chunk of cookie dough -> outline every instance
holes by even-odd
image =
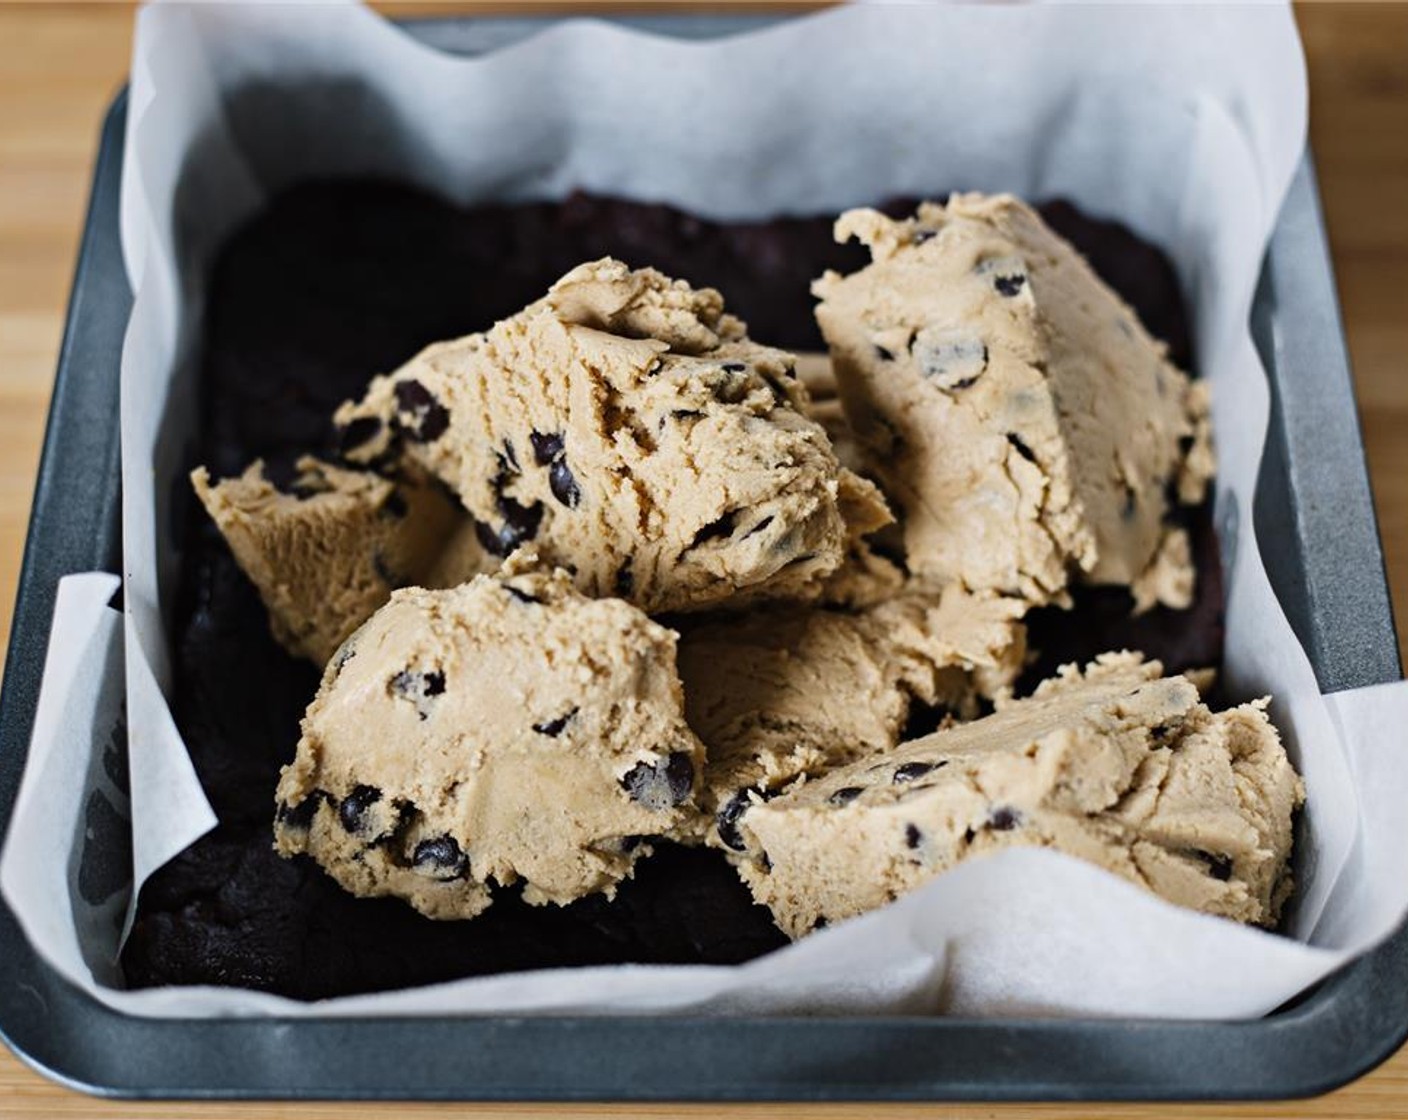
[[[1073,568],[1086,583],[1130,586],[1138,611],[1159,603],[1181,609],[1191,602],[1194,578],[1186,532],[1170,523],[1170,491],[1183,504],[1200,503],[1213,468],[1206,388],[1180,373],[1130,309],[1034,211],[1012,196],[962,194],[942,206],[925,202],[912,220],[894,221],[871,209],[847,212],[836,223],[838,241],[856,237],[870,246],[873,263],[848,277],[830,271],[814,284],[818,321],[831,351],[841,399],[856,432],[867,467],[902,513],[908,567],[918,578],[1023,596],[1034,604],[1063,601]]]
[[[683,718],[681,685],[675,670],[675,635],[621,600],[590,600],[575,590],[565,572],[524,571],[531,558],[515,558],[501,572],[449,590],[402,589],[346,642],[326,668],[321,688],[307,712],[295,760],[283,770],[277,793],[276,846],[281,854],[309,853],[342,887],[357,895],[396,895],[432,918],[470,918],[491,904],[490,885],[522,882],[525,901],[564,904],[591,893],[611,894],[650,847],[649,838],[675,834],[689,823],[705,751]]]
[[[1023,665],[1024,629],[1018,621],[1023,604],[990,596],[975,596],[950,586],[941,596],[906,594],[857,613],[779,606],[694,628],[682,638],[679,661],[689,722],[708,747],[708,758],[700,800],[707,842],[737,852],[746,847],[738,822],[751,805],[776,793],[803,775],[813,775],[896,746],[914,703],[946,707],[955,717],[974,717],[978,699],[1002,696]]]
[[[367,471],[343,469],[306,456],[297,462],[298,476],[284,492],[266,477],[262,463],[256,462],[239,477],[213,483],[204,467],[190,475],[195,492],[227,541],[239,565],[255,585],[267,609],[275,638],[292,653],[323,665],[347,636],[388,600],[394,588],[421,583],[451,587],[499,564],[462,531],[468,520],[448,493],[417,471],[396,482]]]
[[[622,596],[653,613],[759,598],[814,598],[857,531],[842,516],[843,494],[864,522],[889,519],[880,492],[842,469],[822,428],[804,415],[805,390],[796,378],[792,355],[750,342],[743,323],[725,312],[720,293],[605,259],[578,267],[555,283],[546,297],[481,334],[431,346],[398,371],[375,380],[361,403],[344,405],[336,415],[349,456],[364,463],[405,456],[450,484],[476,519],[483,547],[502,556],[530,542],[544,559],[573,571],[578,588],[589,594]]]
[[[750,810],[739,825],[760,857],[739,867],[756,898],[770,907],[780,927],[793,936],[885,904],[964,859],[1012,846],[1043,846],[1083,858],[1181,905],[1244,922],[1273,927],[1292,888],[1289,866],[1293,812],[1304,802],[1303,788],[1260,701],[1215,714],[1200,702],[1194,684],[1184,677],[1160,678],[1161,666],[1129,654],[1106,655],[1081,673],[1069,665],[1029,698],[1000,704],[996,714],[907,743],[885,758],[862,760]]]

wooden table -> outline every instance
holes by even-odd
[[[126,4],[45,4],[0,6],[0,604],[13,601],[46,411],[101,113],[127,72],[132,14]],[[1311,72],[1313,136],[1358,388],[1370,465],[1398,618],[1408,620],[1408,207],[1408,4],[1303,6],[1299,11]],[[1201,1116],[1408,1117],[1408,1053],[1407,1047],[1376,1072],[1328,1098],[1279,1106],[892,1106],[614,1106],[409,1105],[395,1113],[456,1117],[674,1115],[889,1117],[1118,1117]],[[337,1117],[386,1115],[383,1105],[187,1104],[105,1103],[51,1085],[0,1047],[0,1117]],[[467,5],[401,5],[396,12],[463,10]],[[8,637],[9,611],[0,607],[0,640]],[[475,9],[522,10],[528,5],[474,5]]]

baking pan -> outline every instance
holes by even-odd
[[[1379,1064],[1408,1036],[1408,928],[1293,1003],[1264,1019],[1241,1022],[970,1020],[950,1018],[499,1018],[145,1020],[116,1013],[67,985],[33,953],[8,908],[0,903],[0,1033],[27,1063],[72,1087],[113,1096],[343,1098],[602,1099],[1204,1099],[1296,1097],[1328,1091]],[[1313,168],[1307,156],[1297,172],[1268,251],[1253,311],[1253,331],[1273,388],[1272,427],[1253,512],[1260,535],[1281,545],[1265,554],[1277,590],[1326,692],[1399,679],[1397,646]],[[120,352],[131,303],[119,247],[118,197],[127,102],[123,93],[106,118],[53,396],[0,699],[0,831],[7,825],[27,751],[58,577],[73,572],[119,569],[118,377]],[[474,52],[507,43],[541,26],[541,21],[490,19],[413,23],[411,33],[446,49]],[[665,16],[622,21],[650,30],[697,37],[748,29],[763,19]]]

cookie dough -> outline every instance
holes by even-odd
[[[897,222],[873,210],[852,210],[837,220],[836,239],[858,238],[870,247],[874,262],[848,277],[830,271],[814,284],[818,320],[832,355],[841,398],[861,445],[866,466],[902,513],[908,567],[920,579],[1022,596],[1035,604],[1062,601],[1073,568],[1085,582],[1129,586],[1139,611],[1158,603],[1181,609],[1191,601],[1194,576],[1186,533],[1168,522],[1170,490],[1184,504],[1200,503],[1213,468],[1206,390],[1175,368],[1132,311],[1036,213],[1012,196],[962,194],[943,205],[923,203],[914,218]]]
[[[605,259],[578,267],[555,283],[546,297],[481,334],[431,346],[398,371],[375,380],[361,403],[344,405],[336,415],[350,458],[366,463],[406,456],[450,484],[473,515],[484,547],[502,556],[530,542],[546,561],[568,568],[585,594],[624,597],[652,613],[762,598],[814,598],[861,526],[848,526],[842,511],[843,490],[852,515],[874,524],[889,518],[877,490],[842,469],[821,427],[806,418],[792,355],[750,342],[740,321],[725,313],[720,293]]]
[[[746,846],[737,824],[749,806],[798,779],[895,747],[915,700],[969,719],[977,713],[977,699],[1001,696],[1023,666],[1022,604],[990,596],[974,596],[950,586],[941,596],[906,594],[858,613],[781,606],[702,625],[682,638],[679,662],[689,722],[709,748],[701,800],[708,842],[736,851]]]
[[[598,891],[610,896],[657,837],[674,834],[689,822],[704,749],[685,722],[675,660],[675,635],[621,600],[589,600],[576,591],[566,573],[524,570],[532,558],[513,558],[502,572],[449,590],[402,589],[345,643],[325,669],[321,688],[306,714],[295,760],[283,770],[277,793],[276,846],[281,854],[309,853],[342,887],[357,895],[395,895],[432,918],[471,918],[491,904],[491,884],[523,883],[522,897],[531,904],[564,903]]]
[[[882,759],[862,759],[776,799],[751,807],[738,826],[759,856],[739,867],[756,898],[770,907],[781,929],[793,936],[885,904],[964,859],[1014,845],[1045,846],[1091,861],[1178,904],[1244,922],[1273,927],[1292,886],[1289,870],[1293,812],[1304,800],[1303,788],[1260,701],[1215,714],[1200,702],[1194,684],[1184,677],[1160,678],[1160,664],[1124,654],[1104,656],[1082,674],[1070,665],[1028,699],[1000,704],[996,714],[903,745]]]
[[[196,494],[227,541],[239,565],[256,586],[268,610],[274,637],[293,654],[324,664],[344,639],[388,600],[393,589],[409,585],[452,586],[498,564],[464,531],[468,520],[443,489],[415,471],[396,482],[367,471],[343,469],[307,456],[297,462],[297,476],[284,492],[267,479],[262,463],[256,462],[239,477],[213,483],[204,467],[190,475]]]

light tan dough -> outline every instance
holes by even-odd
[[[806,418],[792,355],[750,342],[743,323],[725,312],[720,293],[607,259],[580,266],[555,283],[546,297],[483,333],[431,346],[395,373],[375,380],[362,402],[341,407],[335,419],[352,438],[349,456],[369,462],[403,454],[451,485],[476,519],[484,546],[501,554],[530,542],[546,561],[566,567],[587,595],[621,595],[652,613],[768,598],[813,599],[841,561],[849,540],[890,517],[876,489],[841,468],[822,428]],[[847,525],[842,504],[859,523]]]
[[[1069,665],[1028,699],[1000,703],[996,714],[910,742],[881,759],[863,759],[771,801],[751,806],[738,823],[757,859],[739,865],[742,876],[791,937],[885,904],[964,859],[1012,846],[1043,846],[1083,858],[1181,905],[1244,922],[1273,926],[1292,887],[1289,870],[1293,812],[1304,800],[1303,788],[1260,701],[1215,714],[1200,702],[1194,685],[1184,677],[1160,678],[1161,666],[1130,654],[1106,655],[1081,673]]]
[[[873,263],[848,277],[830,271],[814,284],[818,320],[830,349],[840,396],[855,431],[866,468],[900,509],[908,567],[921,580],[1022,596],[1034,604],[1066,601],[1067,579],[1130,586],[1138,611],[1158,603],[1182,609],[1191,603],[1194,577],[1186,532],[1169,524],[1168,489],[1187,505],[1201,501],[1213,468],[1206,389],[1177,370],[1131,310],[1035,212],[1014,197],[963,194],[942,205],[923,203],[915,218],[896,222],[873,210],[848,211],[836,223],[837,240],[858,238],[871,248]]]
[[[346,889],[358,895],[395,895],[433,918],[470,918],[490,905],[490,885],[524,881],[523,896],[530,904],[565,903],[597,891],[609,895],[651,848],[646,840],[693,826],[693,796],[704,758],[703,747],[684,721],[673,634],[625,602],[583,598],[563,572],[528,571],[515,558],[496,576],[483,576],[450,591],[402,590],[349,639],[326,668],[321,688],[308,710],[294,762],[281,773],[275,845],[284,856],[307,852]]]
[[[299,473],[288,494],[280,491],[264,476],[262,463],[256,462],[239,477],[213,483],[204,467],[190,475],[195,492],[227,541],[239,565],[256,586],[266,606],[275,638],[292,653],[324,665],[344,639],[388,600],[393,589],[409,585],[452,586],[499,564],[462,531],[468,520],[448,493],[416,471],[396,482],[367,471],[342,469],[306,456],[297,463]]]
[[[856,613],[788,607],[760,610],[693,628],[682,638],[679,661],[689,722],[707,745],[708,757],[701,799],[709,843],[739,852],[745,846],[735,822],[755,799],[772,794],[804,775],[813,775],[896,746],[914,701],[948,708],[954,717],[974,717],[978,699],[1002,696],[1022,667],[1025,632],[1018,620],[1023,604],[990,596],[973,596],[953,586],[939,595],[905,594]]]

